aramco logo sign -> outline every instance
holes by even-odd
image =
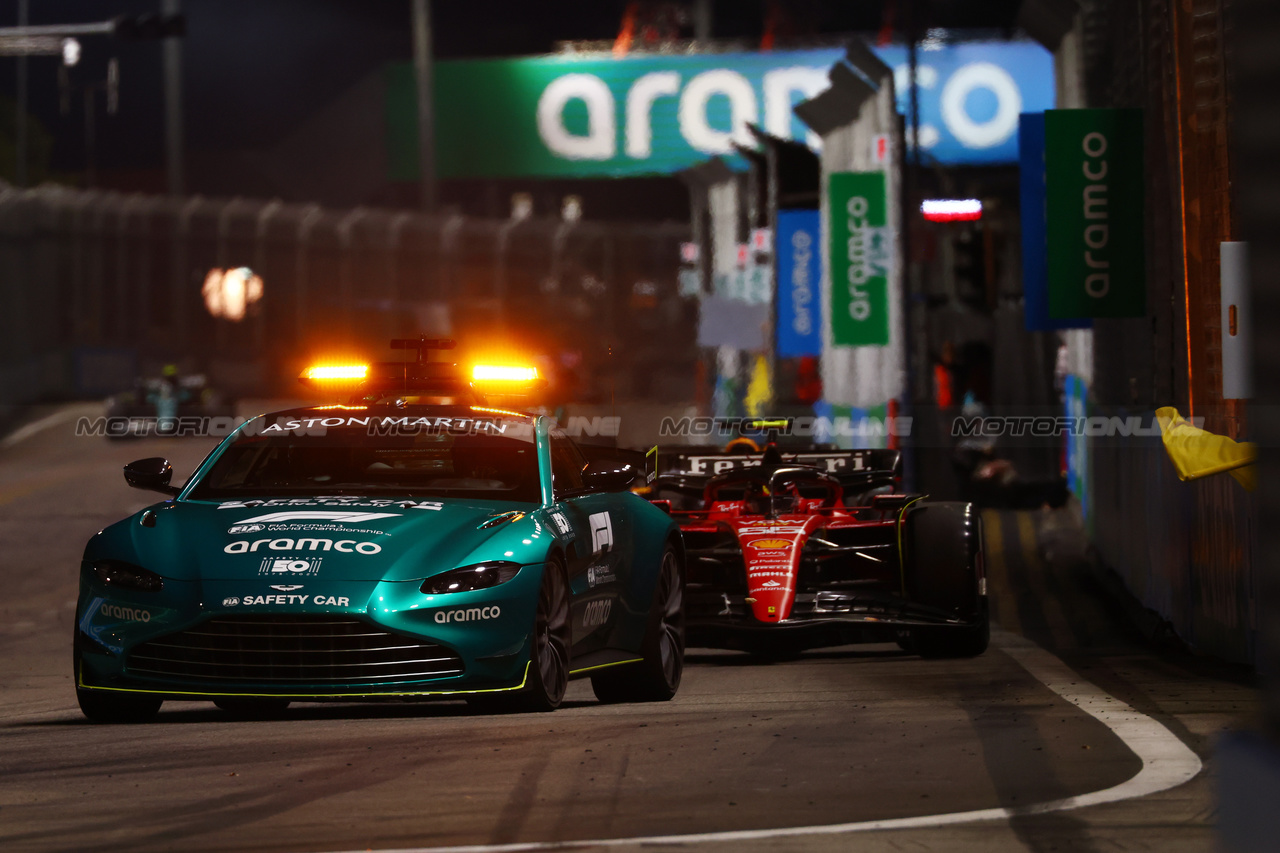
[[[747,124],[757,124],[773,135],[818,145],[820,140],[792,113],[793,106],[827,88],[829,68],[844,57],[841,49],[782,52],[681,55],[636,55],[623,59],[566,56],[441,62],[435,67],[438,168],[441,177],[616,176],[671,173],[733,150],[733,143],[752,144]],[[920,101],[920,142],[931,158],[944,163],[1016,163],[1018,113],[1053,107],[1052,56],[1033,43],[992,42],[946,45],[920,51],[916,80]],[[388,69],[389,154],[393,179],[412,180],[417,174],[412,68],[405,64]],[[909,99],[905,48],[891,46],[874,50],[894,72],[901,112]]]

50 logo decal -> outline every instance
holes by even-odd
[[[318,574],[322,558],[303,559],[292,557],[279,558],[273,557],[268,557],[263,560],[259,571],[259,575],[314,576]]]

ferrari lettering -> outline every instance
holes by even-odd
[[[107,617],[145,623],[151,621],[152,615],[148,610],[106,603],[102,605],[99,612]]]
[[[487,606],[462,609],[437,611],[433,617],[435,622],[439,624],[445,624],[494,619],[501,615],[500,606]]]
[[[313,538],[279,538],[234,542],[224,547],[224,552],[230,554],[239,554],[256,552],[264,544],[268,550],[278,551],[297,550],[327,551],[332,550],[344,553],[356,553],[364,555],[374,555],[381,552],[381,546],[373,542],[358,542],[350,539],[336,540]]]

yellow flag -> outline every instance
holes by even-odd
[[[761,354],[756,358],[744,401],[747,414],[752,417],[759,417],[763,415],[766,407],[773,396],[768,360]]]
[[[1208,432],[1190,424],[1172,407],[1162,407],[1155,412],[1162,431],[1164,446],[1182,481],[1191,480],[1223,472],[1228,473],[1250,492],[1256,488],[1256,467],[1252,464],[1257,458],[1256,446],[1251,443],[1238,443],[1228,437]]]

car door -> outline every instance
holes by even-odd
[[[587,462],[573,442],[556,429],[549,434],[555,507],[564,517],[573,532],[572,546],[567,558],[571,596],[571,616],[574,657],[617,645],[614,638],[624,617],[621,596],[627,585],[631,569],[633,522],[618,495],[586,490],[581,473]]]

